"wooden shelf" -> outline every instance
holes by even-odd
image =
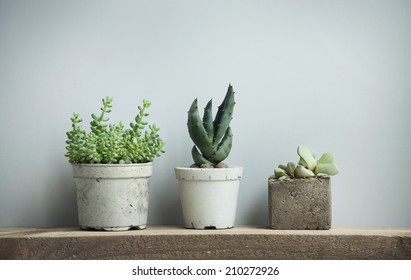
[[[19,229],[0,229],[0,259],[176,259],[328,259],[411,259],[411,229],[390,228],[335,228],[324,231],[302,231],[274,230],[262,227],[240,226],[233,229],[221,230],[193,230],[172,226],[155,226],[142,230],[119,232],[84,231],[77,228]]]

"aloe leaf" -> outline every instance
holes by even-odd
[[[212,148],[212,140],[208,136],[208,134],[203,124],[203,121],[200,116],[198,110],[197,99],[195,99],[192,104],[188,113],[188,120],[187,124],[188,126],[189,134],[194,143],[200,150],[204,157],[210,158],[214,152]]]
[[[214,164],[206,159],[201,154],[197,149],[195,145],[194,145],[191,152],[192,153],[192,157],[196,165],[200,167],[200,166],[204,164],[212,166],[214,166]]]
[[[225,133],[228,128],[231,121],[233,117],[233,112],[235,104],[234,95],[234,91],[230,83],[226,95],[223,101],[219,107],[214,121],[214,133],[215,131],[213,143],[215,144],[215,145],[220,142],[221,138],[225,135]]]
[[[217,164],[227,158],[230,152],[232,147],[232,143],[233,135],[229,126],[223,138],[219,144],[217,149],[216,151],[209,160],[216,164]]]
[[[213,139],[214,135],[214,126],[212,112],[212,98],[207,104],[204,110],[203,121],[203,123],[204,127],[208,134],[209,139]]]

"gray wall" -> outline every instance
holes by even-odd
[[[91,112],[98,112],[101,98],[107,96],[114,97],[112,121],[132,121],[142,98],[149,98],[152,102],[150,121],[156,123],[166,144],[166,154],[156,159],[151,188],[149,225],[182,224],[177,183],[173,167],[191,165],[190,149],[192,145],[186,126],[186,113],[193,99],[197,96],[202,107],[212,97],[215,105],[220,104],[230,81],[236,92],[237,103],[233,122],[234,146],[226,163],[244,167],[236,224],[268,225],[267,200],[267,179],[278,164],[297,159],[296,147],[303,142],[319,152],[334,151],[341,171],[333,180],[333,226],[411,226],[411,187],[409,179],[411,126],[409,107],[411,102],[411,1],[204,1],[14,1],[0,0],[0,157],[0,227],[38,227],[75,226],[77,222],[76,200],[70,165],[65,157],[65,132],[70,129],[70,117],[75,110],[89,123]]]

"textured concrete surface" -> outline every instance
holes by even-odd
[[[331,194],[330,177],[324,177],[303,179],[281,180],[270,177],[268,183],[269,209],[269,216],[270,226],[274,229],[279,229],[314,230],[318,229],[323,230],[331,228]]]
[[[269,228],[241,227],[225,230],[193,230],[168,226],[166,227],[150,227],[144,230],[118,232],[82,231],[74,228],[52,229],[0,229],[0,259],[411,259],[411,229],[352,229],[348,228],[312,231],[308,230],[273,230]]]

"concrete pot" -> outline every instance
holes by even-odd
[[[145,229],[147,222],[149,189],[149,179],[152,174],[153,167],[152,163],[146,163],[142,164],[72,164],[75,185],[76,183],[79,224],[82,229],[92,229],[112,231],[120,231],[127,230],[131,228],[140,229]]]
[[[237,205],[239,186],[240,180],[242,176],[242,167],[216,168],[184,168],[176,167],[175,173],[179,183],[180,196],[185,226],[186,228],[201,229],[225,229],[234,227]]]
[[[331,228],[331,194],[330,177],[309,178],[301,179],[279,180],[271,176],[268,181],[269,203],[269,218],[271,228],[281,230],[326,230]]]

